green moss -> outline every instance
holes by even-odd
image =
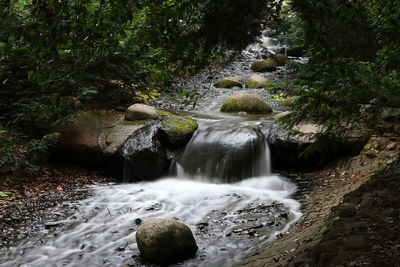
[[[260,99],[250,94],[244,93],[240,93],[231,96],[226,99],[220,109],[221,111],[226,112],[233,112],[244,111],[249,113],[262,114],[271,113],[272,109],[266,103]]]
[[[173,115],[173,114],[167,111],[158,109],[157,110],[158,115],[165,116]]]
[[[188,117],[175,115],[171,115],[163,121],[160,129],[164,136],[166,140],[168,145],[173,148],[176,148],[184,144],[189,141],[194,132],[198,126],[196,122],[192,119]]]

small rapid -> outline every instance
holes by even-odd
[[[8,260],[0,266],[118,266],[129,265],[138,266],[142,265],[135,240],[135,234],[140,222],[153,218],[169,218],[181,221],[190,227],[199,246],[199,250],[195,258],[184,262],[184,266],[232,266],[257,248],[273,240],[277,233],[284,232],[301,216],[299,203],[289,197],[297,190],[294,184],[279,176],[268,176],[248,179],[232,184],[214,184],[189,180],[184,177],[176,178],[171,177],[151,182],[93,187],[94,196],[82,201],[76,214],[68,219],[61,222],[64,226],[58,230],[62,231],[57,237],[49,236],[47,240],[27,241],[15,248],[10,248],[1,260]]]
[[[16,246],[0,249],[0,266],[150,266],[141,259],[135,240],[136,231],[141,223],[152,218],[161,218],[177,220],[189,226],[193,233],[199,248],[195,258],[182,262],[181,266],[235,266],[247,256],[274,240],[278,234],[286,232],[302,215],[299,202],[292,198],[298,187],[291,181],[272,172],[270,154],[265,135],[273,122],[272,115],[229,114],[219,112],[219,107],[225,98],[233,93],[236,89],[215,89],[212,85],[214,79],[229,75],[238,75],[247,76],[251,74],[250,66],[262,49],[279,48],[276,42],[263,36],[260,44],[249,46],[236,61],[217,72],[213,71],[184,81],[174,86],[187,89],[200,95],[196,109],[182,108],[178,100],[170,94],[165,94],[160,102],[160,106],[193,117],[200,126],[190,141],[180,154],[176,155],[170,168],[170,175],[156,181],[127,184],[114,184],[91,187],[91,197],[74,203],[77,210],[75,214],[67,219],[56,223],[57,226],[44,237],[28,239],[21,242]],[[273,107],[274,111],[279,111],[280,107],[272,101],[267,89],[242,89],[261,98]],[[125,163],[124,174],[127,178],[141,171],[143,166],[131,166]],[[133,140],[126,146],[126,151],[134,150],[144,144]],[[280,70],[266,74],[267,78],[279,81]]]

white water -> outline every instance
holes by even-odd
[[[291,198],[297,187],[285,178],[270,174],[270,162],[268,146],[255,155],[254,168],[251,173],[256,176],[231,184],[224,183],[203,174],[212,173],[208,168],[195,177],[187,177],[187,170],[179,169],[177,178],[170,177],[155,182],[102,186],[94,187],[94,196],[82,201],[75,215],[63,222],[63,226],[55,231],[58,235],[51,235],[42,240],[33,239],[25,241],[4,253],[0,252],[0,266],[121,266],[125,265],[140,266],[149,265],[141,261],[135,239],[135,234],[139,223],[152,218],[167,218],[179,220],[191,228],[199,248],[195,258],[184,262],[181,266],[233,266],[239,264],[242,259],[274,240],[278,233],[286,232],[301,216],[300,204]],[[232,89],[207,90],[208,97],[200,98],[196,110],[189,114],[195,116],[212,115],[218,119],[214,124],[212,131],[198,133],[196,143],[210,143],[209,147],[213,147],[213,142],[218,142],[223,147],[231,148],[242,141],[248,148],[253,135],[238,131],[239,127],[270,125],[272,116],[246,116],[242,118],[236,114],[219,113],[219,107],[226,96],[232,94]],[[272,50],[278,45],[267,38],[262,40],[262,47],[250,46],[252,52],[244,51],[244,58],[222,73],[221,76],[237,74],[247,76],[251,74],[250,65],[255,58],[254,51],[261,51],[263,47]],[[269,95],[267,91],[258,89],[245,89],[269,102]],[[202,158],[206,163],[217,153],[210,149],[210,155]],[[274,74],[265,74],[269,78],[274,78]],[[198,87],[205,87],[202,80]],[[235,134],[227,134],[231,128]],[[216,133],[215,126],[222,128]],[[220,162],[209,161],[214,165]],[[238,154],[233,150],[236,159]]]
[[[153,182],[95,187],[95,197],[84,200],[76,215],[65,222],[67,227],[58,237],[49,239],[42,244],[32,244],[28,241],[25,245],[10,249],[3,259],[8,260],[0,266],[121,266],[125,264],[139,265],[141,262],[131,256],[139,255],[135,240],[136,225],[135,220],[139,218],[143,221],[152,218],[172,218],[187,224],[192,230],[199,247],[196,258],[185,262],[182,266],[232,266],[255,249],[272,240],[278,232],[285,232],[301,216],[299,203],[289,198],[296,189],[294,184],[278,176],[252,178],[233,184],[210,184],[181,179],[168,178]],[[235,233],[235,230],[252,225],[266,225],[257,229],[258,237],[248,235],[243,232]],[[198,224],[208,223],[206,232],[199,230]],[[281,221],[281,225],[272,227],[267,225],[272,221]],[[284,210],[290,215],[286,218],[280,218],[279,212]],[[242,211],[250,208],[253,212]]]

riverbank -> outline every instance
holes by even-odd
[[[278,240],[244,261],[242,265],[247,267],[254,266],[399,266],[400,251],[398,226],[400,211],[398,207],[398,201],[400,193],[399,169],[397,161],[400,142],[399,138],[381,137],[372,137],[359,155],[338,163],[333,166],[304,176],[310,183],[310,189],[303,197],[305,205],[303,218],[293,227],[290,234],[282,236],[277,236]]]
[[[34,237],[38,240],[57,228],[61,224],[53,222],[61,221],[67,218],[76,212],[77,206],[73,204],[79,200],[86,198],[90,195],[90,185],[103,184],[112,182],[112,179],[103,173],[94,171],[73,169],[45,169],[30,177],[18,178],[6,176],[0,178],[0,191],[4,193],[0,196],[0,249],[11,247],[21,240]],[[63,205],[64,201],[68,201],[71,205]]]

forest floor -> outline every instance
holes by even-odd
[[[383,137],[373,137],[365,147],[361,154],[321,170],[303,175],[312,184],[302,199],[305,204],[303,218],[294,226],[289,234],[277,237],[277,241],[245,260],[242,265],[247,267],[256,266],[400,266],[400,165],[398,159],[400,140],[395,138]]]
[[[11,247],[19,241],[26,238],[34,236],[46,235],[52,228],[58,226],[53,222],[65,219],[73,214],[76,210],[76,206],[63,204],[64,201],[77,201],[85,198],[90,195],[90,185],[102,184],[112,182],[112,179],[101,172],[96,172],[87,170],[69,169],[45,169],[31,177],[17,178],[5,176],[0,177],[0,248]]]

